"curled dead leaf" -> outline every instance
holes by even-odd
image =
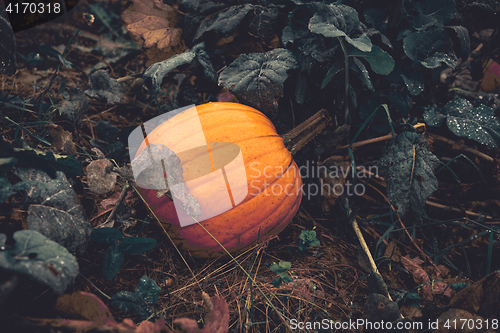
[[[197,321],[187,318],[183,318],[175,319],[174,323],[181,325],[183,329],[183,332],[192,333],[224,333],[228,332],[229,324],[229,311],[228,306],[224,298],[218,296],[214,296],[210,299],[213,306],[212,310],[205,316],[205,324],[203,329],[199,329]],[[207,301],[205,304],[209,304]]]
[[[65,130],[60,126],[55,124],[51,124],[45,127],[53,139],[52,146],[56,151],[56,152],[64,155],[68,155],[75,156],[76,152],[75,144],[73,142],[72,133]]]

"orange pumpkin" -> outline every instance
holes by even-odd
[[[196,223],[182,228],[180,221],[182,212],[176,211],[173,202],[165,196],[158,197],[155,190],[139,188],[139,191],[179,248],[190,252],[197,257],[215,257],[226,253],[199,224],[203,225],[230,253],[245,249],[259,241],[261,242],[283,230],[297,212],[302,198],[302,181],[298,168],[284,142],[283,138],[277,134],[274,125],[264,114],[250,107],[236,103],[207,103],[184,111],[159,125],[146,137],[150,144],[163,144],[176,153],[180,159],[184,171],[183,176],[187,189],[198,201],[203,213]],[[193,162],[200,158],[195,149],[186,154],[186,148],[190,146],[190,137],[193,133],[188,129],[182,129],[180,125],[197,115],[199,119],[210,153],[212,172],[222,168],[235,156],[234,151],[227,156],[224,161],[214,166],[216,153],[223,151],[224,145],[220,142],[237,144],[243,160],[246,177],[243,181],[246,195],[237,200],[231,198],[232,208],[207,219],[205,212],[221,205],[224,199],[221,193],[225,193],[235,183],[227,183],[231,170],[225,170],[226,187],[223,192],[204,177],[196,177],[199,164]],[[147,145],[144,141],[135,156],[138,156]]]

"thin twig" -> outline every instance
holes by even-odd
[[[457,212],[464,213],[467,215],[475,217],[482,217],[486,219],[494,219],[494,217],[487,215],[481,214],[474,212],[466,210],[464,210],[454,207],[441,204],[434,202],[430,200],[426,200],[426,204],[434,207],[453,211]],[[371,172],[362,167],[356,167],[357,170],[365,173],[380,180],[385,182],[385,181],[384,177],[378,176],[378,175]],[[485,222],[488,223],[492,223],[490,222]]]
[[[108,227],[113,227],[114,223],[114,218],[119,207],[124,200],[126,196],[126,193],[130,186],[127,183],[123,188],[119,197],[113,209],[108,217],[105,222],[95,228],[100,228],[111,222],[110,226]]]
[[[386,201],[390,206],[393,211],[397,213],[395,214],[399,221],[406,234],[412,241],[412,243],[417,250],[432,264],[439,276],[440,275],[442,274],[441,270],[436,266],[431,258],[416,244],[406,228],[399,215],[394,207],[389,200],[381,191],[371,184],[365,181],[360,178],[360,180],[378,192]]]
[[[490,162],[494,162],[494,159],[491,157],[473,148],[463,145],[461,149],[462,150],[472,153],[480,157],[485,160]],[[428,135],[435,139],[449,144],[453,146],[453,145],[457,144],[455,141],[433,133],[428,133]]]

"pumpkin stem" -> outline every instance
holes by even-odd
[[[307,143],[323,130],[329,123],[331,119],[328,113],[324,108],[315,114],[304,122],[287,133],[282,136],[284,140],[284,145],[290,152],[293,155],[299,150],[304,147]]]

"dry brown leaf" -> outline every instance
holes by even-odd
[[[68,155],[75,156],[76,152],[75,144],[73,142],[72,133],[65,130],[60,126],[55,124],[51,124],[45,127],[53,139],[52,146],[56,151],[56,152],[64,155]]]
[[[387,246],[384,252],[384,257],[389,258],[393,261],[395,262],[399,262],[402,255],[400,250],[398,246],[397,248],[397,244],[396,241],[392,240],[391,240]]]
[[[430,283],[430,279],[427,273],[419,265],[424,262],[417,257],[411,260],[405,257],[401,257],[401,262],[405,268],[407,270],[411,273],[414,279],[417,284],[426,284],[422,288],[423,294],[423,298],[433,301],[432,291],[432,287]]]
[[[187,318],[183,318],[175,319],[174,323],[182,325],[183,332],[192,333],[227,333],[229,326],[229,311],[228,306],[224,298],[218,296],[214,296],[210,299],[213,306],[212,310],[205,317],[205,324],[203,329],[199,329],[197,321]],[[211,306],[207,306],[208,309]]]
[[[108,320],[114,320],[114,319],[107,306],[94,294],[81,291],[70,294],[64,294],[57,299],[56,308],[62,315],[75,319],[83,319],[98,322],[104,322]]]
[[[416,283],[421,284],[426,284],[422,287],[423,297],[428,300],[433,300],[433,294],[442,294],[446,296],[451,297],[451,289],[446,282],[442,281],[443,277],[450,271],[448,270],[444,271],[447,273],[441,272],[444,274],[438,278],[434,275],[432,275],[432,281],[427,272],[419,265],[425,262],[417,257],[413,259],[409,259],[405,257],[401,257],[401,261],[406,269],[411,273]]]
[[[133,0],[133,4],[122,12],[122,18],[127,25],[126,28],[135,39],[136,43],[146,48],[151,48],[155,46],[165,54],[166,59],[174,54],[168,54],[176,48],[185,48],[181,39],[182,29],[176,28],[177,22],[177,12],[175,8],[164,4],[162,0]]]
[[[438,320],[438,328],[432,332],[435,333],[458,333],[481,332],[486,332],[486,329],[479,329],[479,323],[485,324],[485,320],[481,317],[477,315],[471,314],[470,312],[460,309],[453,308],[441,314]],[[486,325],[480,325],[484,328]]]
[[[473,313],[476,313],[486,318],[500,318],[500,271],[498,271],[490,274],[468,287],[462,290],[453,297],[449,305],[451,307],[463,309]]]
[[[313,296],[316,299],[322,299],[325,297],[325,293],[321,290],[317,289],[318,285],[322,289],[320,284],[313,280],[306,278],[301,279],[296,279],[295,281],[283,284],[278,290],[281,292],[290,292],[290,294],[299,298],[304,299],[310,302],[314,301],[313,300]]]

